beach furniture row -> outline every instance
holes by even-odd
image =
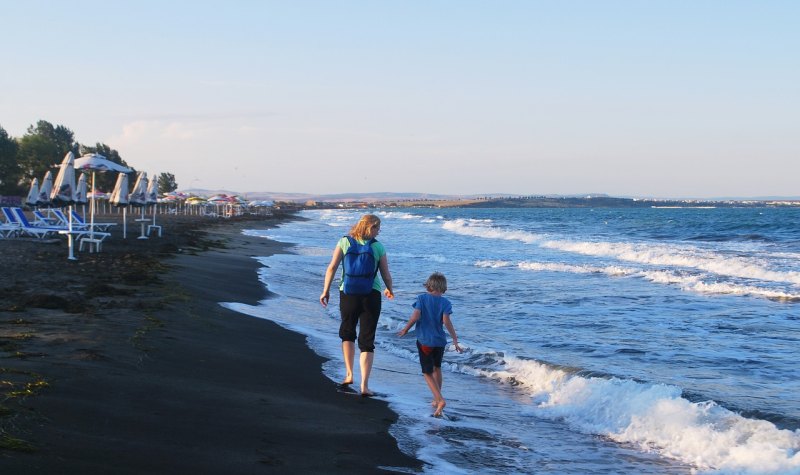
[[[69,218],[61,209],[49,209],[47,216],[40,210],[34,210],[33,217],[30,221],[21,207],[2,207],[2,214],[3,222],[0,222],[0,237],[8,238],[25,235],[41,239],[62,235],[67,235],[79,240],[79,250],[83,249],[84,245],[88,245],[89,250],[100,251],[103,241],[111,235],[107,230],[117,223],[94,223],[94,226],[85,222],[78,214],[72,211],[72,224]]]

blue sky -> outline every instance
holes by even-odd
[[[323,193],[391,191],[457,194],[495,193],[532,194],[606,193],[617,196],[693,197],[800,195],[800,1],[433,1],[82,1],[0,0],[3,17],[0,86],[0,126],[17,138],[39,119],[69,127],[81,143],[105,142],[138,170],[173,173],[181,187],[260,191]]]

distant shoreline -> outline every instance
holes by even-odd
[[[306,203],[276,202],[276,205],[286,208],[315,209],[327,209],[334,208],[355,209],[388,207],[463,208],[674,208],[699,209],[722,208],[752,208],[763,207],[800,208],[800,200],[673,200],[618,198],[604,196],[590,197],[552,197],[537,196],[533,197],[470,199],[422,199],[345,201],[337,202],[308,200]]]

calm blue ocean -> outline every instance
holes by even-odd
[[[396,209],[376,211],[383,223],[379,239],[386,245],[397,298],[384,301],[371,388],[382,393],[400,417],[392,430],[402,449],[425,461],[429,473],[670,473],[800,473],[800,208],[714,208],[706,209]],[[224,304],[238,311],[274,321],[308,336],[309,346],[331,360],[322,370],[335,382],[343,377],[338,330],[338,294],[326,310],[318,304],[324,272],[334,245],[361,213],[344,210],[302,212],[304,218],[271,230],[251,230],[246,233],[295,244],[292,254],[262,258],[261,280],[276,297],[254,307],[234,302]],[[418,369],[413,333],[403,339],[394,335],[409,317],[415,295],[424,291],[422,283],[433,270],[447,275],[455,325],[466,353],[445,353],[443,393],[448,402],[444,418],[431,418],[430,394]]]

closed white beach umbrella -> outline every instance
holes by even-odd
[[[86,179],[86,174],[82,173],[77,181],[75,197],[75,203],[80,204],[84,204],[88,202],[88,193]]]
[[[74,154],[70,151],[65,156],[60,166],[50,197],[52,203],[57,206],[69,206],[68,219],[68,234],[67,234],[69,254],[67,259],[75,260],[72,230],[72,205],[74,202],[75,190],[76,188],[74,166]]]
[[[49,171],[47,171],[41,183],[39,188],[39,192],[38,205],[41,206],[50,204],[50,194],[52,190],[53,186],[53,182],[52,173]]]
[[[157,174],[153,174],[152,178],[149,181],[146,198],[146,204],[153,204],[152,212],[153,210],[153,216],[152,225],[156,227],[156,216],[158,197],[158,178]],[[160,231],[159,234],[160,237]]]
[[[50,198],[53,205],[62,207],[65,206],[71,206],[75,201],[75,193],[76,187],[74,167],[74,154],[70,151],[65,156],[62,162],[54,183]]]
[[[39,193],[39,183],[37,178],[33,178],[30,189],[25,202],[28,206],[34,207],[38,205]]]
[[[126,211],[129,204],[129,184],[128,175],[125,173],[119,173],[115,186],[110,198],[110,203],[115,206],[123,208],[123,237],[125,240],[127,236],[126,227],[127,220],[126,217]]]
[[[148,181],[146,172],[140,172],[129,197],[129,201],[131,206],[141,207],[142,213],[141,218],[137,220],[141,225],[141,233],[138,239],[147,239],[145,232],[145,221],[150,221],[145,219],[145,207],[147,203],[147,189]]]
[[[92,170],[92,189],[90,211],[91,220],[90,227],[90,237],[93,237],[93,232],[94,218],[96,206],[95,181],[95,172],[115,171],[129,174],[132,170],[109,160],[105,157],[94,153],[85,155],[75,160],[74,165],[74,169],[85,171]]]
[[[146,200],[146,204],[152,204],[157,203],[158,199],[158,178],[155,173],[149,181],[147,189]]]
[[[81,173],[76,186],[75,201],[76,204],[82,204],[82,215],[85,221],[85,206],[88,201],[88,195],[86,177],[87,176],[85,173]]]
[[[146,172],[140,172],[129,195],[129,202],[130,206],[143,207],[147,204],[147,189],[148,181]]]
[[[128,175],[124,173],[119,173],[114,189],[111,194],[110,201],[112,205],[125,208],[129,205],[129,184]]]

